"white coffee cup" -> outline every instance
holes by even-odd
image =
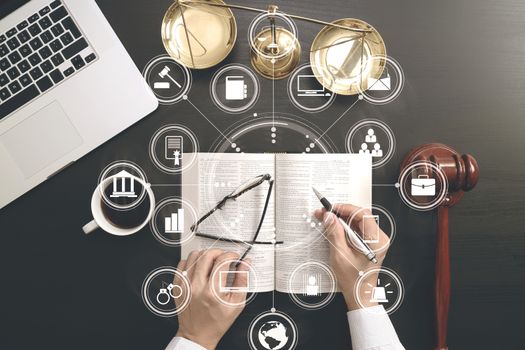
[[[133,176],[133,180],[139,183],[144,188],[149,199],[149,209],[148,214],[143,223],[137,226],[129,228],[124,228],[116,225],[107,218],[103,211],[103,206],[108,205],[102,196],[102,194],[105,188],[112,183],[115,176],[110,176],[102,181],[97,187],[94,192],[91,201],[91,211],[94,219],[82,227],[85,234],[88,234],[100,228],[108,233],[119,236],[125,236],[133,234],[137,232],[147,225],[153,214],[155,207],[155,199],[154,194],[149,183],[145,183],[142,179]]]

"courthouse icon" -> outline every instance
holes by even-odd
[[[133,175],[124,170],[113,176],[113,191],[110,197],[112,198],[127,197],[133,198],[137,197],[134,188],[135,181]],[[118,188],[120,183],[120,189]]]

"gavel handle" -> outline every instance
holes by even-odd
[[[449,240],[448,236],[449,226],[449,208],[441,205],[438,209],[438,226],[436,246],[435,286],[436,325],[437,344],[435,350],[439,350],[448,349],[446,339],[447,339],[448,317],[450,298],[450,271],[449,248]]]

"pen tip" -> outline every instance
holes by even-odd
[[[323,197],[319,191],[317,191],[313,186],[312,189],[318,198],[319,199],[323,198]]]

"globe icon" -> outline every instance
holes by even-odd
[[[268,321],[261,326],[258,333],[258,338],[260,343],[265,349],[270,350],[278,350],[283,348],[288,342],[287,329],[281,322],[277,321]]]

